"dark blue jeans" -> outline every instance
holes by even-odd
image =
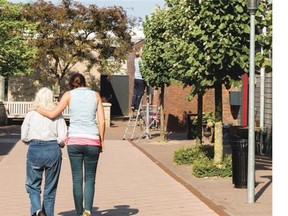
[[[67,148],[68,153],[71,167],[73,184],[73,189],[74,203],[76,210],[78,216],[81,216],[84,210],[88,210],[92,212],[93,202],[94,198],[95,184],[96,173],[97,167],[100,151],[100,147],[96,146],[71,145],[68,145]],[[84,183],[84,192],[83,189],[83,181]],[[84,202],[84,209],[83,206],[83,200]],[[84,176],[84,181],[82,180]]]
[[[46,141],[32,140],[29,144],[27,155],[26,166],[26,189],[29,194],[30,201],[31,205],[30,211],[32,216],[37,210],[41,210],[45,211],[47,216],[54,216],[54,209],[56,193],[61,167],[62,158],[62,154],[61,150],[56,141]],[[45,180],[43,202],[41,205],[41,187],[44,171],[45,173]]]
[[[142,97],[144,93],[145,88],[145,84],[144,80],[136,79],[134,79],[134,83],[133,92],[132,102],[131,106],[134,107],[135,110],[138,110],[139,108],[140,102]]]

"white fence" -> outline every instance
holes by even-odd
[[[7,121],[6,122],[7,124],[9,119],[24,119],[26,114],[31,106],[32,106],[33,102],[7,101],[4,103],[6,114]],[[110,122],[111,104],[109,103],[103,103],[105,116],[106,127],[110,127]],[[66,107],[62,114],[65,119],[68,120],[70,119],[69,110],[69,109],[70,108]]]

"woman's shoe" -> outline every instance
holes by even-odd
[[[31,216],[46,216],[46,214],[41,210],[39,210],[36,212]]]
[[[43,211],[39,211],[37,214],[37,216],[46,216],[46,215]]]
[[[85,210],[82,215],[83,216],[91,216],[91,212],[87,210]]]

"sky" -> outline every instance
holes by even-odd
[[[146,15],[150,15],[153,11],[156,5],[158,5],[162,8],[164,6],[165,0],[74,0],[81,3],[84,5],[94,4],[100,7],[115,6],[122,6],[123,8],[127,13],[128,17],[130,17],[130,16],[144,19]],[[10,2],[15,3],[23,2],[24,3],[32,2],[34,1],[28,0],[10,0]],[[50,0],[52,3],[57,4],[61,2],[61,0]]]
[[[153,11],[156,5],[158,5],[161,7],[163,7],[165,2],[164,0],[94,0],[95,4],[100,6],[109,6],[113,5],[118,6],[122,6],[125,11],[126,9],[128,16],[140,17],[143,19],[144,19],[146,15],[150,15]],[[89,0],[84,0],[83,2],[85,1],[89,2]]]

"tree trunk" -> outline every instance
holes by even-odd
[[[214,163],[217,164],[221,163],[223,159],[223,134],[222,129],[223,131],[222,120],[222,86],[221,82],[217,82],[215,86],[215,131],[214,138],[215,136],[214,149]]]
[[[223,159],[223,145],[222,128],[222,122],[216,122],[214,127],[215,131],[214,136],[215,136],[214,149],[214,163],[217,164],[221,163]]]
[[[163,84],[161,88],[160,99],[160,136],[161,140],[165,141],[166,139],[166,129],[165,125],[164,110],[164,91],[165,85]]]
[[[202,144],[202,124],[203,120],[202,122],[203,108],[203,94],[201,93],[198,94],[198,99],[197,114],[198,122],[197,129],[198,135],[197,133],[196,143],[197,145]]]

